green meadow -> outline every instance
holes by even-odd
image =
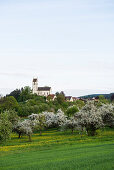
[[[114,132],[112,129],[108,129],[102,130],[97,131],[97,135],[93,137],[89,137],[85,134],[80,135],[76,131],[72,136],[70,131],[65,132],[61,132],[55,129],[52,130],[44,131],[41,137],[38,133],[33,134],[32,138],[32,142],[28,142],[28,138],[23,136],[20,140],[16,134],[12,134],[12,136],[11,140],[10,140],[4,144],[0,144],[0,170],[8,170],[12,169],[19,170],[41,170],[75,170],[73,169],[80,170],[113,170],[114,168]]]

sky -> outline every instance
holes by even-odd
[[[26,86],[32,86],[32,81],[33,77],[38,77],[39,82],[39,86],[51,86],[53,91],[54,92],[63,90],[68,95],[78,96],[83,95],[97,93],[107,93],[114,92],[114,0],[94,0],[96,1],[88,0],[0,0],[0,94],[5,94],[17,88],[20,88]]]

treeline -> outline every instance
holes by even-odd
[[[39,96],[35,94],[32,94],[32,91],[30,87],[26,86],[26,87],[19,89],[17,89],[11,92],[10,94],[0,98],[0,113],[6,110],[14,110],[17,112],[18,116],[25,117],[26,117],[32,114],[33,113],[37,114],[45,111],[57,113],[58,109],[60,109],[65,112],[66,112],[67,108],[74,105],[78,108],[76,109],[80,109],[85,105],[86,101],[80,100],[78,100],[73,102],[69,102],[65,101],[65,96],[64,92],[56,93],[56,97],[54,101],[52,99],[44,97],[45,96]],[[105,103],[103,104],[111,103],[114,99],[112,95],[112,101],[107,99],[102,95],[101,94],[98,98],[98,105],[100,105],[100,103]]]
[[[78,107],[76,108],[81,108],[85,105],[84,101],[79,100],[74,102],[66,102],[65,99],[65,94],[62,92],[58,93],[57,91],[56,95],[56,99],[54,101],[49,98],[47,98],[43,96],[37,96],[36,94],[32,94],[32,92],[31,88],[27,86],[28,87],[20,88],[22,89],[17,89],[13,91],[8,95],[5,96],[0,99],[0,112],[2,112],[6,110],[15,110],[18,114],[18,116],[25,117],[31,115],[32,113],[36,113],[36,114],[40,113],[44,111],[52,112],[56,113],[58,109],[62,109],[65,112],[68,107],[71,106],[75,105]]]
[[[99,98],[99,96],[103,96],[107,99],[111,100],[112,102],[114,99],[114,93],[109,93],[111,94],[94,94],[83,96],[80,97],[86,99]]]
[[[104,96],[106,100],[107,99],[108,99],[112,101],[113,99],[114,101],[114,93],[109,93],[111,94],[94,94],[83,96],[81,96],[81,98],[86,99],[99,98],[99,96]]]

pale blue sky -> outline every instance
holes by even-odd
[[[73,94],[77,96],[89,93],[95,93],[114,92],[114,0],[0,0],[0,89],[1,89],[0,93],[5,93],[11,89],[20,88],[27,85],[31,86],[32,77],[36,75],[39,79],[39,86],[48,85],[52,86],[53,91],[63,90],[67,90],[67,94]]]

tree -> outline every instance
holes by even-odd
[[[32,94],[32,91],[30,87],[29,86],[25,86],[25,87],[21,89],[20,100],[20,102],[24,102],[31,98]]]
[[[40,135],[42,135],[42,131],[46,126],[46,120],[44,115],[42,114],[38,114],[38,115],[34,121],[35,126],[34,127],[35,129],[40,131]]]
[[[21,90],[19,89],[17,89],[13,91],[8,95],[6,96],[13,96],[19,103],[20,98]]]
[[[47,96],[47,100],[48,102],[52,101],[52,96],[48,95],[50,96]]]
[[[17,114],[18,113],[14,110],[9,110],[8,112],[7,110],[8,116],[9,121],[12,123],[12,130],[14,125],[15,126],[18,122],[20,118],[19,117]]]
[[[99,108],[99,111],[101,114],[103,121],[104,125],[110,127],[114,127],[114,106],[111,104],[106,104],[108,105],[104,104]]]
[[[55,127],[56,126],[55,123],[55,117],[56,115],[52,112],[45,112],[41,113],[45,116],[46,122],[46,127],[51,128],[51,127]]]
[[[61,106],[62,102],[63,104],[65,100],[65,97],[63,93],[64,92],[58,93],[57,91],[56,96],[57,103],[58,102]]]
[[[65,94],[64,91],[61,91],[60,94],[62,94],[65,98]]]
[[[9,122],[8,112],[6,111],[0,114],[0,139],[1,141],[5,141],[10,138],[10,137],[12,130],[12,125],[10,121]]]
[[[18,110],[18,103],[14,97],[12,96],[6,96],[8,97],[4,97],[0,99],[0,109],[1,111],[8,110]]]
[[[102,103],[106,104],[109,103],[107,99],[105,99],[104,95],[100,95],[99,97],[99,101]]]
[[[59,109],[55,115],[55,120],[54,120],[56,127],[61,127],[61,126],[67,119],[67,117],[61,109]]]
[[[66,130],[67,129],[71,129],[73,135],[74,129],[76,129],[77,125],[77,122],[74,117],[70,117],[70,119],[68,119],[61,125],[62,129]]]
[[[87,132],[88,135],[90,136],[94,136],[96,134],[96,130],[102,127],[103,127],[104,124],[103,123],[102,117],[98,107],[94,105],[94,102],[87,102],[87,103],[78,114],[75,114],[75,120],[77,120],[77,122],[78,126],[82,128],[83,129],[85,128]]]
[[[29,137],[29,141],[31,141],[31,136],[33,132],[32,131],[31,122],[28,120],[23,120],[25,121],[20,122],[22,121],[18,121],[18,122],[14,127],[14,132],[15,132],[19,135],[19,139],[22,135],[25,135]]]
[[[38,130],[42,130],[41,131],[46,127],[50,128],[55,127],[59,127],[65,122],[67,118],[65,114],[64,113],[60,108],[55,115],[53,112],[44,112],[41,114],[33,114],[27,117],[32,121],[32,124],[37,127],[34,129]]]
[[[80,100],[77,100],[74,102],[79,109],[80,109],[85,106],[85,105],[84,101]]]
[[[66,113],[69,117],[72,116],[79,111],[77,107],[75,105],[68,107],[68,108],[66,112]]]
[[[114,94],[112,94],[111,97],[111,101],[114,101]]]

